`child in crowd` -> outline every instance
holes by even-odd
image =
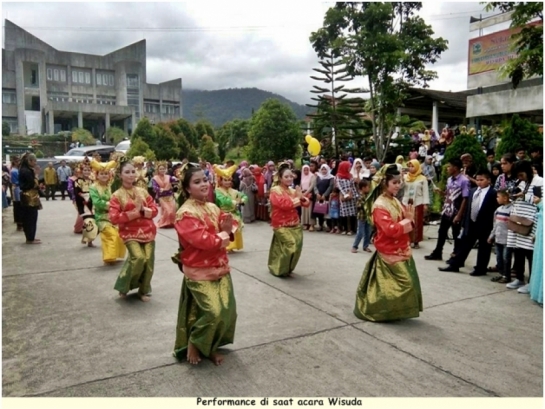
[[[508,223],[509,217],[512,207],[509,196],[509,192],[506,190],[500,190],[497,194],[497,201],[500,206],[496,210],[494,214],[494,225],[488,240],[489,243],[495,243],[496,253],[496,267],[501,275],[491,279],[492,282],[507,283],[511,282],[511,269],[512,249],[507,247]]]
[[[533,222],[529,234],[524,234],[511,229],[508,230],[507,241],[507,247],[511,248],[514,256],[514,269],[516,272],[516,279],[505,286],[509,289],[518,289],[518,293],[529,294],[529,285],[525,284],[525,265],[527,259],[529,266],[529,279],[531,276],[534,245],[534,241],[537,229],[537,207],[532,203],[526,202],[525,197],[528,185],[523,192],[520,188],[516,188],[511,194],[513,205],[510,214],[510,220],[516,216],[520,219],[530,220]]]
[[[491,170],[492,174],[492,186],[495,186],[496,181],[500,174],[502,173],[501,166],[499,163],[493,165]]]
[[[366,211],[365,206],[365,201],[370,190],[370,183],[367,179],[363,179],[359,182],[358,187],[360,192],[360,196],[357,202],[357,217],[358,223],[357,234],[354,242],[352,248],[352,253],[357,253],[357,249],[360,242],[363,238],[363,251],[368,252],[372,252],[369,248],[371,233],[371,228]]]
[[[335,234],[333,233],[340,234],[341,232],[339,227],[340,207],[340,201],[339,197],[340,193],[340,189],[335,187],[330,195],[329,205],[330,229],[330,234]]]

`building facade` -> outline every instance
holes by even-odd
[[[5,20],[5,47],[2,51],[2,120],[9,124],[12,133],[24,135],[33,134],[52,134],[77,128],[87,128],[95,137],[100,138],[110,126],[117,126],[130,133],[134,130],[139,119],[145,116],[153,122],[174,120],[182,117],[182,82],[181,78],[158,84],[147,84],[146,79],[146,40],[140,41],[103,56],[59,51],[39,39],[8,20]]]
[[[521,81],[517,88],[513,89],[510,79],[502,76],[499,69],[508,59],[516,56],[515,51],[511,49],[512,41],[510,36],[520,30],[513,29],[497,29],[503,25],[510,23],[512,16],[511,12],[482,19],[472,19],[470,23],[470,32],[478,34],[469,41],[468,52],[468,74],[467,89],[475,92],[467,97],[467,110],[466,115],[470,122],[475,123],[478,127],[482,124],[498,124],[515,113],[537,124],[543,124],[543,77],[535,77]],[[485,35],[484,30],[491,31]]]

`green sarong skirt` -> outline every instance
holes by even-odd
[[[234,338],[237,316],[236,305],[231,277],[229,273],[217,281],[194,281],[184,276],[182,286],[178,314],[174,355],[177,359],[182,360],[186,358],[189,341],[207,358],[220,347],[234,342]]]
[[[418,317],[423,308],[422,296],[420,284],[413,257],[406,261],[398,262],[392,265],[386,263],[376,251],[366,265],[357,290],[354,314],[360,319],[377,322],[397,320]]]
[[[121,293],[126,294],[131,290],[138,288],[139,295],[147,295],[151,294],[151,281],[154,270],[155,246],[155,240],[147,243],[142,243],[135,241],[127,241],[125,245],[128,251],[128,255],[122,267],[121,271],[115,284],[114,289]]]
[[[273,276],[284,277],[293,272],[299,260],[302,251],[303,241],[303,231],[301,225],[294,227],[288,227],[278,228],[273,231],[273,237],[269,253],[268,264],[269,271]]]

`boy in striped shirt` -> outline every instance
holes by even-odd
[[[501,275],[491,279],[492,282],[507,283],[511,282],[511,263],[513,249],[507,247],[507,243],[508,229],[507,224],[512,207],[510,200],[509,192],[506,190],[501,190],[497,192],[497,201],[500,206],[496,210],[494,214],[494,225],[487,242],[495,244],[496,252],[496,265]]]

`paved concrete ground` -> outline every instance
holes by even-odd
[[[219,368],[206,361],[197,367],[175,361],[171,356],[182,276],[169,257],[178,249],[174,229],[158,231],[152,301],[144,304],[134,297],[121,301],[113,288],[120,266],[103,267],[99,239],[95,250],[84,247],[72,230],[76,212],[69,201],[45,202],[38,221],[38,235],[43,245],[25,246],[23,233],[15,232],[10,208],[3,213],[3,396],[148,396],[171,397],[211,396],[325,396],[396,397],[400,396],[543,397],[543,310],[527,297],[490,281],[490,277],[469,277],[469,268],[458,274],[437,272],[438,262],[427,262],[422,258],[434,248],[434,240],[426,240],[414,254],[422,285],[425,310],[418,319],[382,324],[361,321],[353,315],[356,288],[369,253],[350,254],[352,237],[305,232],[303,253],[294,279],[278,279],[268,274],[266,264],[272,232],[267,223],[248,224],[244,232],[245,250],[230,257],[238,311],[238,319],[235,343],[226,348],[226,363]],[[436,226],[425,229],[425,236],[436,236]],[[473,251],[466,265],[473,266],[475,255]]]

